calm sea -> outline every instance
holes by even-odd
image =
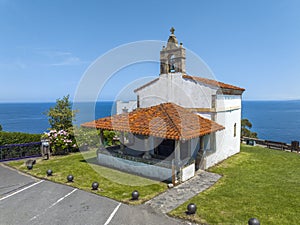
[[[54,103],[0,103],[0,123],[4,131],[22,132],[31,133],[42,133],[48,130],[49,126],[48,119],[45,113],[48,109],[56,104]],[[76,103],[76,109],[79,111],[76,119],[75,124],[79,125],[84,122],[90,121],[95,119],[111,115],[111,114],[115,114],[114,102],[97,102],[95,106],[93,103]]]
[[[293,101],[243,101],[242,117],[250,120],[253,126],[251,130],[257,132],[260,139],[264,139],[284,142],[289,143],[293,140],[297,140],[300,141],[300,100],[295,100]]]
[[[286,142],[288,143],[293,140],[300,140],[300,101],[243,101],[242,117],[247,118],[252,122],[253,126],[251,130],[258,133],[259,138],[264,139]],[[55,105],[55,103],[0,103],[0,123],[5,131],[15,131],[31,133],[43,133],[49,126],[47,118],[43,113],[49,109],[50,107]],[[90,113],[91,109],[91,103],[84,103],[76,104],[76,108],[79,109],[79,115],[75,123],[78,124],[97,118],[108,116],[115,113],[113,102],[98,102],[95,107],[95,115]]]

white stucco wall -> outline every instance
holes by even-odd
[[[189,166],[183,168],[182,170],[182,174],[181,181],[183,182],[191,178],[195,175],[195,165],[194,163],[190,165],[187,165]]]
[[[216,107],[217,111],[221,111],[233,109],[237,109],[241,108],[241,96],[239,95],[217,95],[216,100]]]
[[[214,153],[209,154],[206,158],[206,168],[210,167],[223,160],[239,152],[240,150],[240,141],[241,119],[241,96],[228,96],[217,96],[217,109],[221,110],[216,114],[216,122],[224,126],[225,128],[224,130],[216,132],[216,148]],[[236,136],[234,136],[234,126],[236,123]],[[231,108],[234,110],[229,110]],[[222,110],[225,108],[226,110]]]
[[[140,107],[143,108],[167,102],[172,102],[183,107],[190,108],[211,108],[211,96],[217,91],[208,86],[202,85],[194,81],[188,80],[183,78],[179,72],[178,74],[161,74],[159,80],[144,88],[136,92],[140,99]]]

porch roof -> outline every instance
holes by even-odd
[[[81,124],[82,127],[102,129],[133,133],[134,134],[159,137],[168,139],[181,140],[187,140],[224,129],[224,127],[210,120],[190,112],[186,109],[173,103],[163,103],[158,105],[146,108],[140,108],[128,113],[124,113],[112,116]]]

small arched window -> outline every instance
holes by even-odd
[[[174,73],[172,72],[176,72],[175,58],[174,55],[171,55],[169,59],[169,64],[168,62],[169,66],[169,72]]]
[[[234,137],[236,137],[236,126],[237,126],[235,122],[234,127]]]

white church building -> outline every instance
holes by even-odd
[[[160,52],[160,73],[157,78],[135,89],[136,100],[127,102],[118,101],[116,105],[118,114],[82,124],[83,127],[97,128],[101,131],[106,130],[113,130],[119,133],[121,145],[98,149],[98,160],[100,164],[133,173],[157,179],[168,180],[183,182],[193,176],[197,169],[206,169],[239,152],[240,148],[241,113],[241,104],[243,88],[220,82],[195,75],[187,75],[185,66],[187,58],[182,43],[178,44],[173,27],[167,43]],[[103,143],[103,135],[101,137]]]

